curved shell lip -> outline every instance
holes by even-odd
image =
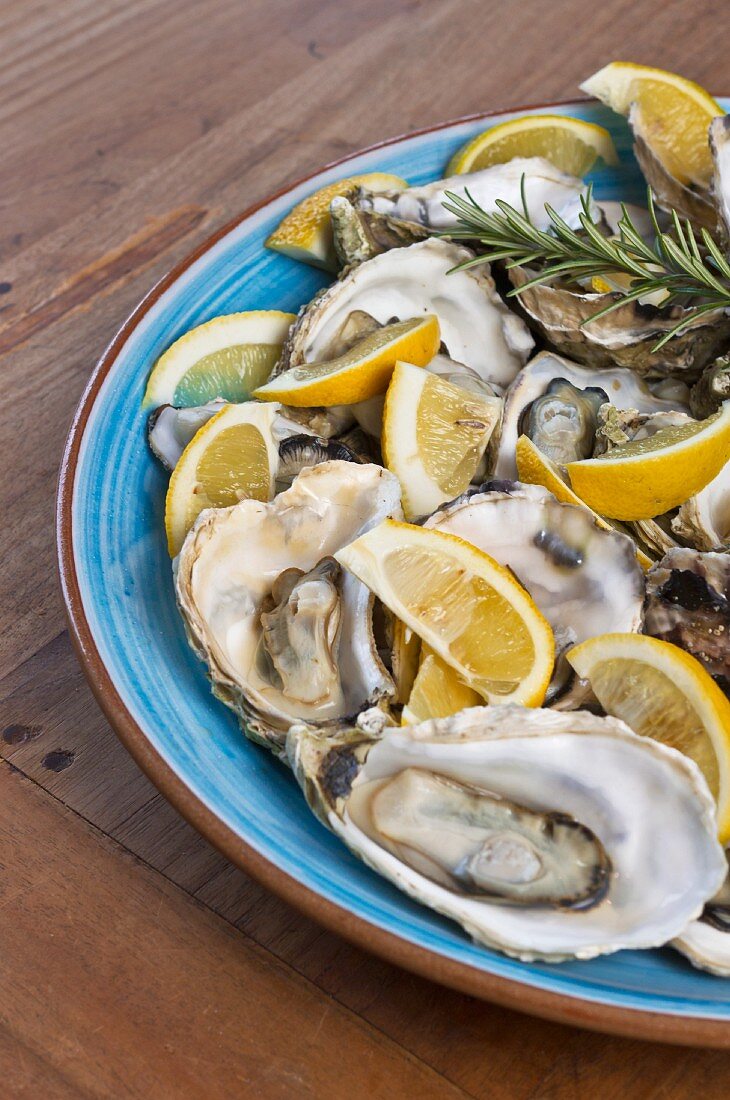
[[[585,995],[557,992],[540,987],[526,975],[519,980],[481,969],[405,939],[324,896],[289,874],[223,821],[191,788],[153,745],[104,662],[83,600],[74,546],[74,509],[76,476],[91,414],[127,340],[166,291],[218,242],[258,210],[319,175],[323,170],[345,165],[363,153],[390,147],[406,138],[437,133],[462,122],[483,122],[505,113],[505,108],[469,115],[382,141],[321,167],[248,207],[206,238],[156,283],[123,323],[100,357],[82,394],[69,431],[60,467],[56,509],[56,542],[61,592],[71,641],[81,667],[99,705],[120,740],[142,770],[186,820],[232,862],[310,918],[357,945],[428,979],[510,1008],[585,1029],[685,1045],[730,1048],[730,1030],[724,1017],[677,1011],[640,1008]],[[522,111],[575,107],[591,102],[587,96],[564,100],[535,103],[518,108]]]

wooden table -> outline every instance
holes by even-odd
[[[0,1093],[4,1097],[214,1098],[223,1097],[542,1097],[719,1097],[726,1093],[730,1055],[607,1038],[535,1020],[458,995],[388,966],[314,926],[224,861],[167,805],[123,750],[93,700],[70,649],[57,589],[53,526],[56,473],[69,420],[94,362],[130,309],[164,271],[239,210],[300,175],[370,142],[466,112],[574,95],[578,81],[607,60],[624,57],[674,68],[719,92],[728,92],[728,9],[724,1],[608,0],[592,6],[581,0],[97,0],[4,0],[0,6],[0,196],[0,348],[2,367],[0,610],[2,730],[0,777]]]

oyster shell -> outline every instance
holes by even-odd
[[[679,539],[700,551],[709,551],[719,549],[730,550],[730,461],[728,461],[717,476],[697,494],[681,505],[671,524],[672,533]]]
[[[686,956],[694,966],[719,976],[730,977],[730,871],[720,890],[706,905],[699,919],[690,923],[680,936],[672,941],[672,946]],[[730,853],[726,853],[730,861]]]
[[[359,208],[359,191],[350,198],[342,196],[333,199],[330,208],[335,252],[341,267],[363,262],[382,252],[398,247],[405,247],[428,236],[430,232],[425,227]]]
[[[514,479],[517,475],[515,460],[515,450],[522,420],[528,406],[545,394],[551,382],[557,379],[565,380],[578,389],[600,388],[607,393],[611,403],[620,409],[635,409],[643,413],[679,410],[685,411],[677,399],[668,400],[655,395],[644,381],[632,371],[624,368],[597,370],[583,366],[550,352],[541,352],[532,359],[517,376],[506,392],[502,421],[499,432],[492,436],[494,476],[498,478]]]
[[[544,229],[551,223],[544,207],[546,203],[559,212],[586,191],[582,180],[562,172],[544,157],[514,158],[513,160],[471,173],[458,175],[398,192],[360,192],[355,205],[360,209],[431,229],[446,229],[457,223],[457,217],[443,206],[447,190],[464,198],[467,191],[485,211],[498,211],[496,200],[502,200],[521,210],[523,205],[522,182],[524,176],[524,193],[530,218],[539,228]]]
[[[707,418],[717,412],[724,401],[730,399],[730,355],[725,355],[718,358],[704,370],[700,378],[691,389],[689,399],[691,414],[699,419]]]
[[[687,548],[680,547],[671,550],[647,574],[644,630],[647,634],[676,644],[697,658],[726,692],[730,692],[730,554],[700,552]]]
[[[628,300],[611,313],[585,324],[601,309],[621,299],[621,294],[580,293],[558,284],[540,284],[524,289],[517,299],[531,324],[553,349],[582,363],[599,368],[625,367],[650,377],[678,374],[691,380],[699,376],[703,368],[727,347],[730,337],[730,318],[722,309],[701,315],[678,306],[664,308]],[[514,287],[522,287],[538,272],[520,265],[509,267],[507,274]],[[674,337],[657,351],[655,346],[662,336],[685,317],[689,323],[684,332]]]
[[[475,940],[523,960],[589,958],[628,947],[641,948],[662,944],[680,933],[721,885],[727,865],[715,835],[714,804],[699,769],[688,758],[654,741],[637,737],[621,721],[580,712],[564,713],[504,706],[472,708],[452,717],[398,729],[389,727],[370,739],[360,729],[329,738],[296,724],[287,738],[288,756],[312,809],[361,859],[412,897],[460,923]],[[550,843],[550,821],[560,822]]]
[[[331,554],[388,516],[401,516],[399,484],[395,476],[373,464],[332,461],[304,469],[289,488],[268,504],[247,499],[230,508],[203,512],[186,539],[178,560],[176,594],[192,648],[208,666],[214,693],[240,716],[246,734],[281,753],[287,728],[299,718],[320,726],[338,724],[372,703],[392,697],[395,688],[378,655],[372,630],[372,598],[366,587],[349,574],[341,575],[322,564]],[[309,679],[318,683],[315,702],[306,684]]]
[[[431,239],[383,253],[349,270],[301,311],[285,345],[276,373],[304,363],[330,358],[332,341],[340,340],[343,327],[354,311],[368,314],[381,324],[431,313],[438,316],[442,341],[450,356],[474,370],[487,381],[505,385],[512,380],[530,352],[533,342],[524,323],[504,305],[496,292],[493,281],[485,269],[452,272],[453,267],[473,256],[469,250],[442,240]]]
[[[634,542],[626,535],[598,527],[586,509],[557,501],[547,490],[539,486],[500,481],[486,483],[481,489],[470,491],[436,511],[424,525],[454,534],[478,547],[514,573],[551,625],[562,650],[594,636],[611,632],[636,632],[641,629],[644,594],[644,576],[636,558]],[[551,703],[575,677],[562,657],[558,661],[547,699]]]
[[[725,240],[726,246],[730,249],[730,115],[724,115],[713,120],[710,125],[709,138],[714,164],[714,172],[712,194],[717,213],[717,221]]]

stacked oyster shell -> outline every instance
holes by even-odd
[[[564,960],[671,943],[698,965],[730,975],[727,858],[717,840],[714,800],[696,763],[606,715],[564,658],[574,644],[601,634],[643,631],[692,652],[725,690],[730,680],[730,466],[672,513],[622,527],[517,479],[516,440],[523,434],[559,469],[660,429],[712,414],[729,395],[730,316],[703,315],[657,352],[656,341],[678,322],[677,312],[631,301],[593,325],[585,320],[615,297],[571,285],[533,286],[514,304],[487,263],[465,268],[474,251],[434,235],[454,223],[442,204],[446,190],[468,192],[486,209],[524,195],[534,223],[547,228],[546,202],[572,219],[585,184],[536,157],[398,192],[370,194],[360,189],[332,201],[331,216],[341,275],[299,311],[274,374],[337,357],[386,324],[434,314],[439,322],[443,346],[425,370],[461,388],[502,402],[498,420],[466,491],[420,520],[426,528],[458,536],[510,569],[548,621],[555,635],[557,659],[544,707],[480,706],[411,726],[397,725],[418,664],[408,632],[333,555],[386,518],[402,518],[401,487],[381,458],[382,395],[352,406],[277,409],[271,420],[272,447],[279,456],[274,498],[203,511],[190,531],[174,567],[177,598],[191,645],[208,669],[213,691],[239,717],[244,732],[290,764],[313,811],[362,860],[409,895],[460,923],[476,941],[522,959]],[[170,470],[193,435],[222,406],[213,401],[198,409],[158,409],[150,422],[150,447]],[[711,131],[717,166],[715,194],[682,198],[697,221],[729,228],[727,124],[720,119]],[[637,133],[637,156],[659,197],[675,197]],[[594,206],[608,233],[615,229],[616,209],[600,201]],[[530,279],[530,268],[512,267],[508,278],[518,287]],[[656,562],[646,575],[636,551]]]

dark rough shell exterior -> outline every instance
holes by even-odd
[[[673,338],[657,352],[652,349],[663,334],[677,324],[682,312],[629,302],[612,313],[582,327],[582,323],[612,301],[617,300],[617,295],[579,294],[557,286],[537,285],[520,294],[518,300],[530,323],[555,351],[580,363],[598,368],[619,366],[629,368],[644,376],[661,377],[672,374],[692,380],[699,376],[703,368],[730,344],[730,318],[722,310],[702,316],[684,333]],[[517,266],[509,269],[509,278],[515,287],[522,287],[536,272]]]

